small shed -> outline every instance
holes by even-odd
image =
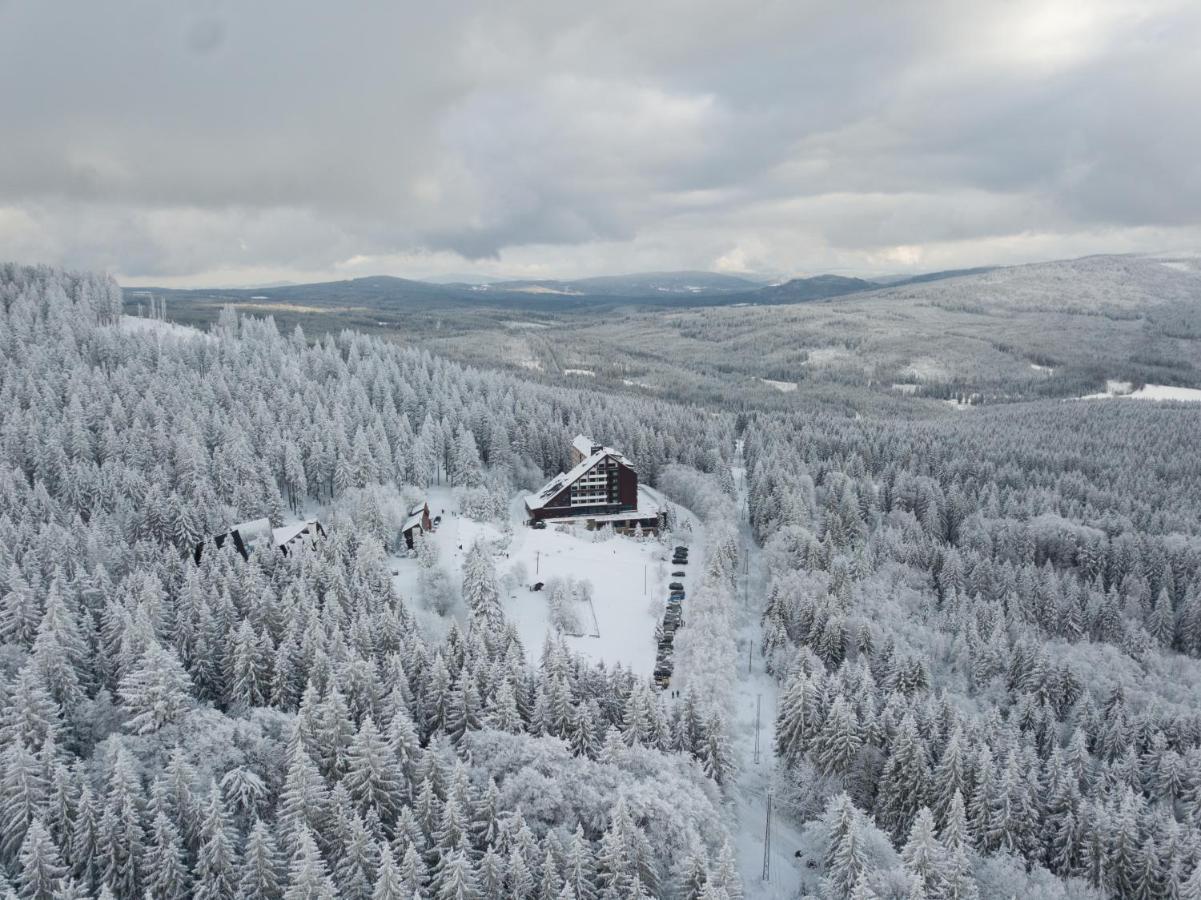
[[[401,533],[408,549],[413,549],[415,544],[415,537],[418,532],[428,532],[432,530],[432,523],[428,503],[423,501],[412,508],[401,529]]]

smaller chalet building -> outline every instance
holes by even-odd
[[[262,542],[277,549],[285,556],[302,547],[313,547],[327,533],[317,519],[299,522],[273,529],[267,517],[235,524],[228,532],[210,537],[196,544],[193,553],[194,561],[198,566],[207,545],[211,544],[220,549],[227,541],[231,541],[240,555],[247,560],[252,549]]]
[[[535,494],[528,495],[525,500],[528,523],[563,521],[585,521],[590,529],[609,525],[622,530],[631,530],[640,525],[645,530],[658,529],[664,522],[664,507],[655,493],[639,485],[637,472],[630,460],[616,449],[602,445],[583,435],[579,435],[572,441],[571,456],[574,465],[570,471],[557,475]]]
[[[420,532],[428,532],[432,530],[432,524],[428,502],[423,502],[413,507],[401,528],[401,533],[408,549],[414,549],[415,535]]]

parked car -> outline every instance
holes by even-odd
[[[546,522],[542,520],[538,520],[533,523],[532,527],[535,529],[545,529],[547,526]]]
[[[679,591],[684,589],[682,582],[674,581],[669,584],[669,589],[673,591]]]
[[[688,548],[683,545],[677,545],[674,549],[675,554],[688,554]]]
[[[686,573],[682,570],[671,573],[672,577],[679,578],[685,577]]]

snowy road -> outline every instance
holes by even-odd
[[[736,719],[731,725],[731,742],[740,770],[731,796],[737,820],[734,829],[737,859],[748,900],[781,900],[796,897],[799,880],[794,852],[800,845],[800,833],[777,808],[773,809],[770,833],[770,880],[763,880],[767,801],[775,768],[774,739],[777,685],[762,665],[760,613],[767,583],[759,549],[752,538],[747,513],[746,480],[740,440],[733,472],[739,491],[740,510],[739,533],[743,548],[744,570],[739,577],[738,617],[739,627],[738,640],[742,663],[735,693]],[[758,735],[760,760],[755,763],[756,702],[760,708]]]

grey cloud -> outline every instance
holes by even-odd
[[[1201,61],[1201,10],[1186,2],[1065,2],[853,4],[618,1],[591,7],[527,0],[502,5],[286,2],[163,4],[140,0],[73,6],[69,18],[54,4],[0,4],[0,103],[7,121],[0,147],[0,245],[48,262],[103,267],[139,279],[232,272],[333,273],[354,266],[454,265],[456,257],[481,266],[564,275],[610,269],[705,267],[739,260],[769,270],[871,270],[916,248],[953,265],[988,262],[987,254],[1150,248],[1149,241],[1195,240],[1201,225]]]

